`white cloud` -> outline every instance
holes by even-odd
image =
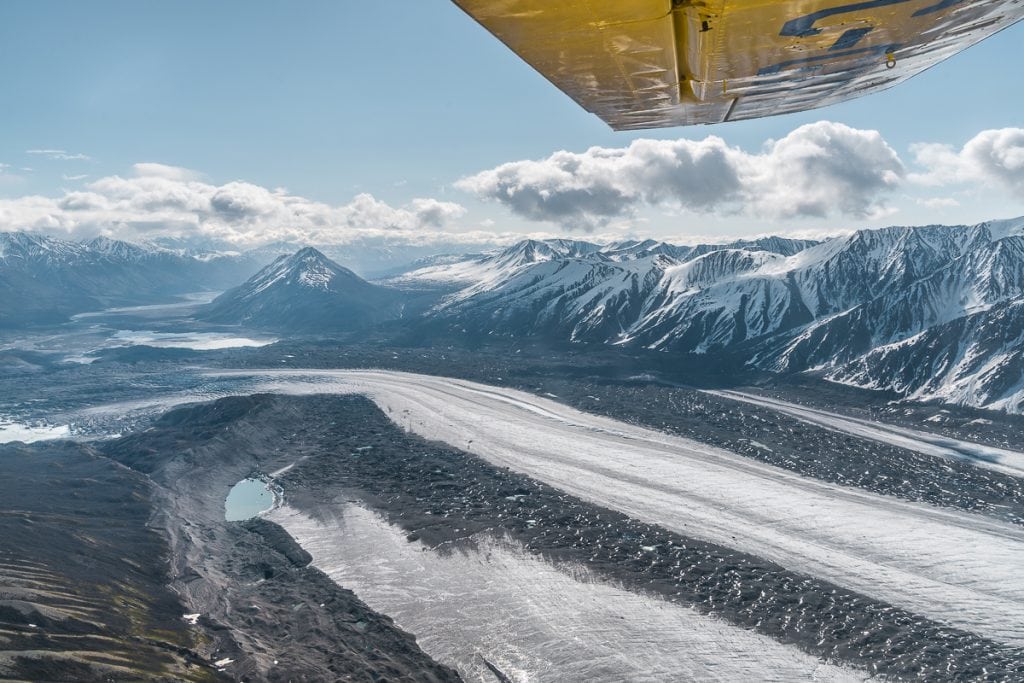
[[[197,180],[201,179],[202,174],[196,171],[181,167],[151,162],[135,163],[132,168],[136,175],[140,177],[151,177],[177,181],[183,181]]]
[[[778,224],[778,232],[814,227],[814,237],[835,232],[836,217],[877,224],[896,210],[887,204],[891,192],[903,183],[906,173],[899,157],[878,133],[823,121],[801,127],[751,153],[712,135],[699,140],[637,140],[621,148],[592,148],[580,153],[561,151],[541,160],[510,162],[459,180],[455,187],[505,206],[518,217],[558,225],[544,237],[574,229],[590,230],[594,239],[660,235],[683,229],[691,233],[723,230],[733,236]],[[344,204],[323,203],[286,190],[240,181],[214,184],[195,170],[152,162],[134,164],[130,173],[88,180],[82,175],[65,175],[64,180],[81,181],[55,195],[0,199],[0,230],[35,230],[77,239],[102,234],[136,241],[161,236],[188,238],[244,248],[279,241],[335,245],[372,241],[400,244],[501,244],[526,236],[522,219],[510,230],[500,231],[492,218],[477,215],[462,223],[467,210],[458,203],[421,197],[396,206],[362,191]],[[1008,195],[1024,196],[1024,128],[982,131],[961,149],[939,144],[916,144],[911,150],[919,168],[893,205],[947,212],[970,199],[973,186],[1009,189]],[[7,187],[21,187],[25,180],[0,163],[0,182]],[[925,186],[953,185],[971,185],[949,193],[923,190]],[[33,150],[38,154],[65,153],[59,150]]]
[[[609,225],[615,219],[631,216],[641,206],[673,206],[701,213],[744,214],[767,218],[824,217],[839,215],[863,218],[882,215],[886,193],[898,185],[905,171],[899,157],[878,132],[854,129],[839,123],[824,121],[799,127],[781,140],[768,142],[761,153],[751,154],[713,135],[700,140],[637,140],[623,148],[592,148],[582,153],[560,151],[543,160],[510,162],[457,181],[456,187],[487,200],[498,201],[517,214],[531,220],[552,222],[571,229],[592,230]]]
[[[951,197],[930,197],[916,200],[918,204],[927,208],[932,209],[955,208],[960,206],[960,202]]]
[[[441,228],[448,223],[465,215],[466,211],[461,205],[451,202],[445,202],[430,198],[417,198],[412,201],[411,206],[420,221],[425,225],[437,228]]]
[[[89,177],[87,174],[69,175],[63,173],[62,179],[66,181],[77,181],[85,179]]]
[[[442,231],[466,212],[460,205],[433,199],[414,199],[407,206],[394,207],[367,194],[360,194],[344,205],[330,205],[283,191],[239,181],[216,185],[201,181],[199,173],[171,166],[149,163],[134,165],[131,177],[109,176],[85,184],[81,191],[66,191],[59,197],[30,196],[0,201],[0,230],[34,230],[78,238],[102,234],[128,239],[143,239],[161,236],[193,237],[245,247],[281,240],[325,244],[342,244],[369,238],[386,238],[401,242],[428,242],[448,234]]]
[[[30,149],[25,152],[26,154],[40,156],[53,160],[67,161],[70,160],[80,160],[84,161],[91,160],[89,156],[78,153],[70,153],[65,150],[59,149]]]
[[[995,185],[1000,188],[1008,190],[1018,198],[1024,198],[1024,128],[988,129],[977,134],[958,151],[951,145],[932,143],[917,144],[911,147],[915,162],[926,170],[910,174],[909,179],[918,184],[930,186],[942,186],[964,184]]]

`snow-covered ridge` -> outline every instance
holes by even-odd
[[[946,378],[940,388],[931,378],[901,366],[895,351],[926,331],[941,329],[956,338],[970,333],[962,321],[988,315],[984,333],[991,338],[995,328],[1021,324],[1007,307],[1024,299],[1024,217],[969,226],[894,227],[861,231],[817,243],[775,237],[723,245],[677,246],[651,240],[601,245],[570,240],[524,241],[510,247],[459,261],[451,259],[405,273],[392,281],[445,283],[453,289],[431,313],[452,320],[468,334],[513,336],[538,335],[580,342],[639,346],[665,352],[713,353],[727,349],[744,355],[752,366],[778,372],[821,371],[831,379],[863,387],[893,389],[916,397],[1017,411],[1024,409],[1024,373],[1012,329],[998,353],[992,345],[975,342],[971,350],[958,349],[959,362],[933,367],[934,375]]]
[[[536,336],[562,341],[629,346],[676,354],[713,354],[725,351],[751,367],[778,373],[816,371],[831,380],[865,388],[893,390],[913,398],[1024,412],[1024,360],[1021,355],[1024,300],[1024,217],[965,226],[894,227],[861,231],[819,242],[773,237],[715,245],[678,245],[652,240],[600,244],[579,240],[528,240],[478,255],[423,257],[410,268],[372,285],[312,248],[282,257],[233,292],[228,321],[267,320],[284,331],[281,317],[296,316],[295,302],[302,298],[302,327],[312,333],[327,323],[322,306],[334,306],[336,325],[355,310],[366,325],[393,317],[437,323],[431,329],[480,338]],[[0,233],[0,282],[10,291],[33,290],[11,299],[0,318],[14,316],[30,302],[38,302],[37,315],[92,310],[94,296],[147,291],[155,273],[161,274],[160,293],[180,290],[196,281],[197,264],[231,260],[226,254],[187,254],[160,246],[134,245],[101,237],[82,244],[22,233]],[[411,313],[398,302],[411,291],[421,296],[427,289],[438,294]]]
[[[416,264],[405,272],[388,278],[385,282],[392,284],[418,282],[493,285],[506,280],[521,270],[540,263],[568,259],[579,259],[592,263],[627,263],[661,256],[666,264],[681,264],[689,260],[725,249],[738,249],[746,251],[763,251],[788,256],[819,243],[808,240],[798,240],[780,237],[770,237],[751,241],[743,240],[717,245],[704,244],[693,246],[676,245],[654,240],[626,240],[603,245],[584,241],[563,239],[543,240],[524,240],[508,247],[466,257],[448,256],[420,267]]]
[[[0,265],[12,265],[16,263],[46,263],[51,265],[70,264],[83,261],[106,261],[120,263],[135,263],[149,259],[171,257],[204,261],[219,258],[237,256],[237,253],[170,248],[153,243],[134,243],[101,236],[83,242],[60,239],[39,234],[26,232],[0,232]]]
[[[180,295],[203,290],[222,291],[248,276],[257,266],[248,257],[227,253],[167,247],[156,244],[137,244],[101,237],[83,242],[70,241],[27,232],[0,232],[0,290],[6,293],[0,302],[0,328],[62,321],[73,315],[110,308],[162,303]]]

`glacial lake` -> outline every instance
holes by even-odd
[[[230,491],[225,501],[225,521],[243,521],[254,517],[272,508],[274,503],[274,494],[270,489],[267,482],[261,479],[247,478],[234,485]]]

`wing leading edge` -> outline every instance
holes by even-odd
[[[453,0],[566,94],[617,130],[717,123],[812,109],[891,87],[1024,18],[1024,0],[700,0]]]

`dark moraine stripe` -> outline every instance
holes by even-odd
[[[1024,526],[1024,480],[967,463],[952,461],[814,426],[769,409],[701,393],[693,388],[657,381],[611,379],[654,371],[657,376],[683,378],[690,375],[700,378],[700,369],[656,353],[639,361],[618,355],[601,357],[593,347],[579,354],[518,355],[501,349],[486,353],[472,353],[449,349],[416,349],[416,353],[352,346],[311,349],[307,344],[273,352],[297,355],[296,366],[327,368],[380,368],[459,378],[541,394],[555,395],[555,400],[582,410],[715,445],[738,454],[820,480],[911,501],[970,512]],[[281,359],[265,350],[252,353],[249,362],[260,367],[279,365]],[[818,390],[824,404],[828,406],[829,394]],[[753,441],[768,446],[771,451],[758,447]]]
[[[538,385],[558,396],[558,400],[583,411],[606,416],[707,443],[762,462],[820,480],[907,500],[971,512],[1024,526],[1024,479],[963,462],[932,456],[815,426],[766,408],[684,388],[642,384],[581,383],[577,381],[547,380]],[[753,443],[768,445],[770,452]],[[524,390],[537,392],[533,386]]]
[[[845,663],[875,673],[902,679],[1024,681],[1024,651],[929,619],[816,578],[791,571],[759,557],[681,535],[592,504],[458,450],[401,432],[371,401],[360,397],[279,398],[301,404],[304,417],[301,423],[282,426],[290,441],[319,456],[305,459],[282,479],[292,505],[315,517],[319,503],[335,502],[339,493],[357,497],[410,535],[431,545],[472,542],[470,537],[481,532],[510,537],[554,564],[584,565],[591,571],[630,590],[652,594],[758,632],[830,661]]]

